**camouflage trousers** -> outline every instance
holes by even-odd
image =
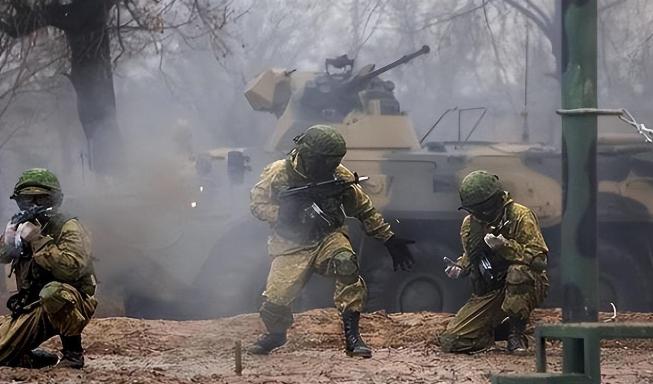
[[[52,282],[45,285],[39,294],[41,303],[29,312],[22,314],[13,320],[11,316],[0,317],[0,365],[7,365],[27,352],[37,347],[42,343],[55,335],[70,336],[80,335],[94,313],[97,305],[95,298],[81,293],[71,285],[58,282]]]
[[[336,308],[341,312],[347,310],[362,311],[367,295],[366,286],[359,273],[358,261],[347,236],[341,232],[335,232],[328,235],[314,247],[280,255],[274,255],[268,277],[266,287],[263,293],[264,303],[261,309],[261,314],[266,324],[275,322],[279,323],[279,331],[290,326],[292,322],[291,304],[297,297],[314,272],[324,276],[335,278],[335,288],[333,298]],[[266,316],[266,312],[274,312],[272,317]],[[274,321],[265,320],[273,317]]]
[[[448,324],[446,330],[440,335],[439,340],[441,348],[444,352],[474,352],[493,346],[495,341],[495,328],[507,317],[528,320],[531,311],[545,299],[548,288],[548,283],[546,275],[533,272],[526,265],[514,265],[509,267],[505,287],[480,295],[473,295]]]

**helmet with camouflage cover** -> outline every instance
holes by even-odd
[[[333,127],[326,125],[314,125],[307,129],[305,133],[295,138],[294,141],[296,145],[294,150],[300,158],[302,168],[306,175],[313,178],[326,178],[332,176],[334,171],[346,153],[346,143],[342,135]]]
[[[502,210],[503,206],[503,197],[504,193],[499,177],[484,170],[477,170],[468,174],[462,181],[459,190],[461,205],[460,209],[465,209],[478,219],[485,222],[491,222],[496,219]]]
[[[332,156],[343,157],[346,152],[346,143],[342,135],[333,127],[326,125],[314,125],[309,128],[301,135],[295,138],[294,141],[298,150],[302,155],[317,156]]]
[[[46,195],[50,196],[52,205],[57,207],[61,202],[63,196],[58,178],[54,173],[47,169],[43,168],[33,168],[25,171],[20,175],[19,179],[14,188],[14,192],[11,198],[15,200],[21,196],[38,195]]]

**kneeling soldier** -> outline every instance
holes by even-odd
[[[532,310],[544,300],[548,287],[546,269],[548,249],[543,239],[538,221],[534,213],[528,208],[513,201],[508,192],[503,190],[498,177],[485,171],[474,171],[464,178],[460,187],[461,208],[469,212],[462,223],[461,238],[464,253],[455,263],[447,266],[446,273],[452,279],[469,274],[473,288],[473,295],[458,312],[440,337],[441,349],[446,352],[473,352],[485,349],[494,345],[496,328],[506,319],[509,328],[507,348],[510,352],[523,351],[527,348],[524,330]]]
[[[11,263],[12,271],[15,275],[18,292],[9,298],[7,305],[12,315],[0,318],[0,365],[39,368],[56,364],[63,367],[83,368],[84,360],[81,338],[82,331],[93,315],[97,304],[94,295],[96,286],[91,255],[91,246],[89,237],[79,221],[58,211],[63,197],[58,179],[53,173],[45,169],[36,168],[25,171],[20,177],[12,196],[21,211],[7,225],[4,233],[0,239],[0,263]],[[57,355],[35,348],[54,335],[59,335],[63,346],[61,362]]]

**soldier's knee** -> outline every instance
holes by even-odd
[[[46,284],[39,293],[40,300],[45,312],[49,314],[55,314],[60,312],[63,310],[71,310],[77,302],[75,295],[70,290],[75,289],[66,284],[57,281]]]
[[[328,268],[328,273],[347,284],[352,284],[358,281],[359,271],[358,263],[356,255],[352,252],[348,250],[342,250],[335,254],[331,259]]]
[[[274,333],[280,333],[284,332],[292,325],[293,319],[291,308],[289,306],[277,304],[266,300],[262,304],[259,310],[260,316],[269,332]]]
[[[505,297],[501,308],[508,316],[527,319],[534,308],[537,304],[536,291],[536,282],[529,272],[524,266],[515,266],[510,268],[507,275],[506,284]]]
[[[438,337],[439,344],[442,351],[448,353],[471,353],[485,349],[492,345],[493,340],[485,336],[474,338],[465,337],[452,333],[445,332]]]
[[[444,352],[448,353],[453,352],[454,343],[454,339],[453,335],[450,334],[445,332],[438,337],[438,341],[441,349]]]
[[[445,332],[440,335],[438,339],[441,350],[446,353],[454,353],[463,352],[469,348],[468,343],[461,342],[461,338],[457,335]]]

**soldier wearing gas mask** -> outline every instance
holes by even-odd
[[[0,318],[0,365],[37,368],[55,365],[78,369],[84,366],[84,358],[81,337],[82,332],[94,313],[97,303],[94,297],[96,285],[92,260],[90,238],[78,220],[59,211],[63,196],[57,177],[47,169],[35,168],[23,172],[15,186],[12,198],[17,204],[20,210],[6,226],[4,233],[0,238],[0,262],[6,264],[11,263],[11,269],[16,279],[17,293],[9,298],[7,305],[12,315]],[[54,335],[59,335],[63,346],[62,357],[36,348]]]
[[[294,140],[296,145],[287,158],[269,164],[264,170],[259,181],[252,190],[250,208],[255,217],[270,224],[273,230],[268,242],[268,249],[272,261],[260,311],[260,315],[267,331],[247,350],[254,354],[266,354],[285,343],[287,330],[293,322],[291,305],[313,273],[335,278],[334,302],[342,317],[347,355],[371,358],[372,352],[359,335],[359,320],[367,295],[366,286],[359,272],[359,265],[344,226],[345,216],[355,217],[362,223],[366,234],[384,242],[392,258],[395,269],[409,270],[414,262],[407,245],[413,241],[400,238],[393,233],[389,225],[373,206],[370,199],[357,182],[357,177],[340,163],[346,152],[346,144],[343,136],[330,126],[315,125]],[[285,197],[284,193],[294,187],[330,183],[340,185],[330,190],[330,184],[323,188],[315,188],[316,193],[297,194]]]
[[[525,351],[527,347],[524,330],[532,310],[544,300],[548,289],[546,270],[548,248],[543,239],[537,217],[530,209],[513,201],[509,193],[503,190],[498,177],[485,171],[480,170],[469,173],[462,181],[460,188],[461,208],[470,213],[463,220],[461,231],[463,254],[457,261],[447,266],[445,271],[451,279],[469,275],[474,292],[468,302],[461,308],[440,337],[441,349],[446,352],[475,352],[493,346],[496,339],[502,339],[500,333],[507,333],[507,349],[511,352]]]

